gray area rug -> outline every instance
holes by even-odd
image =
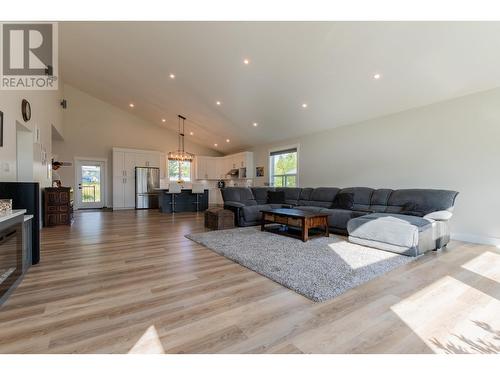
[[[343,239],[335,236],[314,238],[305,243],[300,240],[262,231],[256,227],[248,227],[185,235],[190,239],[205,246],[214,251],[315,301],[324,301],[339,295],[352,288],[375,278],[391,270],[417,259],[350,243]]]

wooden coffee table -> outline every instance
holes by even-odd
[[[280,224],[300,229],[300,237],[305,243],[309,238],[309,229],[314,228],[322,228],[324,231],[324,236],[329,237],[329,231],[327,218],[329,215],[325,213],[313,213],[304,211],[297,209],[279,208],[281,209],[262,210],[261,227],[261,231],[270,231],[266,226],[267,223]],[[275,233],[296,237],[290,234],[290,231],[271,231]]]

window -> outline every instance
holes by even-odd
[[[170,181],[175,181],[182,180],[186,182],[191,181],[191,162],[187,161],[182,162],[173,160],[168,160],[168,175]]]
[[[297,148],[290,148],[283,150],[270,152],[270,182],[271,186],[280,187],[297,187],[297,169],[298,163]]]

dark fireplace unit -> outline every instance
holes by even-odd
[[[23,273],[23,268],[25,260],[27,259],[26,254],[23,254],[23,226],[24,216],[21,215],[0,223],[0,303],[3,301],[7,294],[20,279],[20,277]]]
[[[40,221],[41,215],[40,194],[39,183],[33,182],[0,182],[0,198],[5,199],[12,199],[13,203],[13,209],[26,209],[28,215],[33,215],[31,234],[31,239],[32,253],[31,257],[33,265],[39,263],[40,259]]]

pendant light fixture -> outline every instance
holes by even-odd
[[[192,162],[195,156],[195,155],[184,150],[184,124],[186,119],[183,115],[178,115],[178,151],[172,151],[168,153],[168,159],[181,162],[185,161]]]

